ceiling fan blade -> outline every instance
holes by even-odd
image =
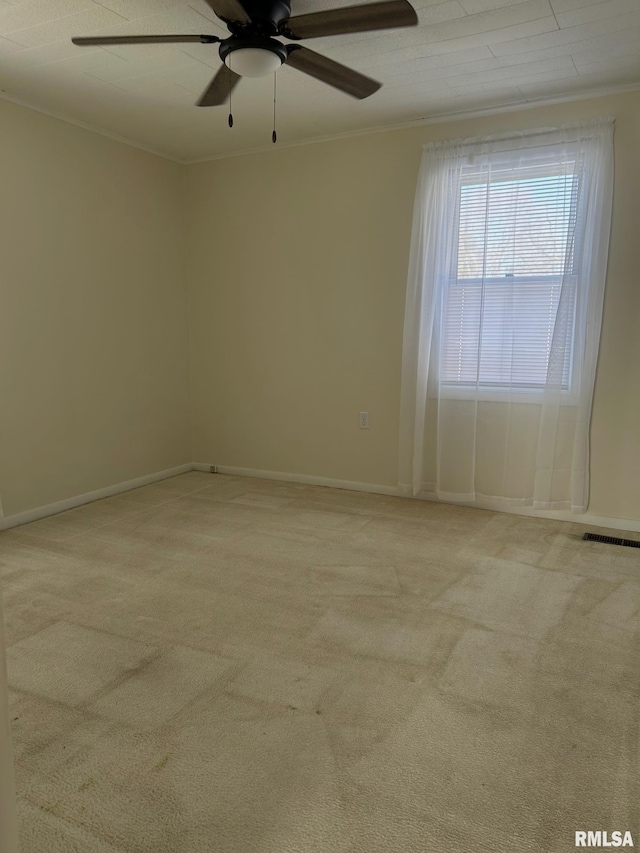
[[[372,4],[347,7],[293,17],[283,22],[280,32],[289,39],[303,39],[392,28],[404,27],[418,25],[418,16],[408,0],[389,0]]]
[[[237,22],[248,23],[252,20],[241,4],[240,0],[205,0],[217,16],[222,19]]]
[[[72,38],[72,43],[79,46],[102,45],[137,44],[166,43],[186,43],[190,42],[201,43],[216,43],[221,41],[217,36],[209,35],[145,35],[143,36],[124,36],[102,37],[84,37]]]
[[[363,99],[373,94],[380,88],[382,84],[330,59],[304,47],[297,45],[287,45],[288,56],[287,64],[358,99]]]
[[[224,104],[235,87],[241,78],[241,76],[230,70],[227,66],[223,64],[197,103],[200,107],[216,106]]]

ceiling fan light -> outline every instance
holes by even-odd
[[[276,52],[266,48],[258,48],[248,47],[237,49],[227,55],[224,60],[225,64],[235,73],[244,77],[258,77],[272,74],[282,66],[282,59]]]

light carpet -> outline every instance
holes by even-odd
[[[0,534],[0,544],[23,853],[464,853],[562,853],[573,850],[575,830],[631,831],[640,846],[638,770],[640,551],[582,541],[581,525],[318,487],[192,472]]]

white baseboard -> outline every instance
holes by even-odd
[[[459,506],[460,505],[497,512],[575,523],[587,526],[598,527],[633,532],[640,532],[640,520],[610,517],[586,513],[574,513],[564,510],[543,510],[526,507],[498,507],[488,502],[477,501],[472,503],[451,504]],[[418,498],[422,500],[443,503],[449,502],[439,501],[435,496],[428,495]]]
[[[551,509],[537,509],[530,507],[506,506],[499,501],[503,499],[481,499],[474,502],[463,502],[444,501],[437,498],[435,493],[429,490],[425,490],[419,494],[418,499],[442,503],[449,503],[497,512],[576,523],[591,526],[627,531],[640,532],[640,520],[602,516],[589,513],[573,513],[569,510]]]
[[[216,465],[217,473],[314,485],[378,494],[403,497],[397,487],[333,479],[316,476]],[[477,502],[473,504],[464,504],[473,508],[486,509],[491,511],[571,522],[589,526],[634,532],[640,532],[640,520],[601,516],[588,513],[581,514],[558,510],[541,510],[513,507],[505,510]],[[205,463],[193,463],[194,470],[210,472],[213,466]],[[416,499],[443,503],[432,496],[424,495]]]
[[[112,496],[193,470],[210,473],[213,466],[209,463],[189,463],[77,496],[0,519],[0,530],[6,529],[48,517],[93,501]],[[217,473],[252,478],[267,479],[377,494],[401,497],[399,490],[392,486],[335,479],[311,475],[216,465]],[[589,526],[640,533],[640,520],[601,516],[588,513],[580,514],[556,510],[538,510],[514,507],[507,510],[475,503],[472,508],[487,509],[491,511],[571,522]],[[420,496],[420,500],[436,500],[428,496]]]
[[[574,514],[566,511],[522,509],[515,508],[509,511],[513,514],[552,519],[576,523],[588,526],[595,526],[603,528],[634,532],[640,532],[640,520],[628,519],[603,516],[587,513],[578,513]]]
[[[399,492],[396,487],[327,478],[317,476],[273,471],[224,466],[201,463],[194,463],[192,467],[196,470],[210,472],[212,467],[216,467],[217,473],[263,479],[267,479],[311,485],[323,486],[354,491],[360,491],[378,494],[398,496]]]
[[[7,529],[54,515],[103,498],[109,497],[193,470],[194,466],[189,463],[177,467],[154,473],[131,480],[112,485],[95,491],[76,496],[44,506],[39,507],[20,513],[0,518],[0,530]]]

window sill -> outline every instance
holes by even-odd
[[[522,388],[512,389],[494,386],[458,385],[454,386],[441,383],[439,391],[439,399],[476,400],[482,402],[511,403],[518,403],[540,405],[553,402],[554,398],[550,396],[546,396],[544,390],[535,388],[529,389]],[[570,390],[560,392],[560,405],[577,405],[577,395]],[[430,398],[438,395],[429,394]]]

